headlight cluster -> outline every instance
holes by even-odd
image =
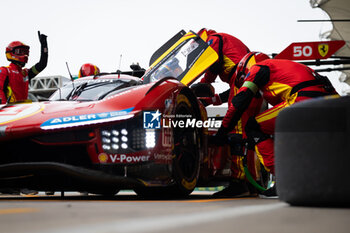
[[[101,129],[101,134],[102,148],[104,152],[111,153],[125,153],[143,150],[148,149],[155,147],[156,143],[157,135],[156,131],[141,128],[137,128],[130,130],[126,128],[116,129],[118,128],[107,128]]]
[[[153,148],[155,146],[156,142],[156,132],[154,131],[148,131],[147,133],[146,131],[146,135],[145,139],[146,143],[146,148]]]
[[[132,134],[133,142],[132,147],[136,149],[141,149],[145,148],[145,130],[143,129],[134,129]]]
[[[112,152],[120,149],[128,149],[129,145],[128,131],[125,129],[118,130],[114,129],[110,130],[105,129],[101,131],[102,149],[107,152]]]

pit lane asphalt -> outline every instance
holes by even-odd
[[[275,233],[285,232],[346,233],[350,232],[350,208],[327,208],[305,207],[293,207],[276,199],[262,199],[258,197],[246,198],[238,198],[216,199],[212,197],[210,192],[196,192],[187,199],[181,200],[145,200],[139,198],[131,192],[123,192],[112,198],[91,195],[87,196],[81,196],[76,193],[67,193],[62,199],[59,194],[52,196],[46,196],[41,193],[34,196],[0,196],[0,233],[18,233],[22,232],[29,233],[78,233],[145,232],[165,232],[169,233],[188,232],[194,233],[199,232],[212,232],[219,233],[224,232]]]

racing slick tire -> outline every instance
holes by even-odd
[[[187,196],[193,191],[197,183],[200,167],[200,148],[201,146],[200,129],[195,127],[176,127],[174,130],[174,147],[175,157],[173,161],[173,175],[176,182],[175,190],[178,194]],[[177,106],[175,112],[177,119],[186,121],[189,117],[189,115],[191,119],[197,118],[193,107],[187,96],[180,94],[177,99]]]
[[[199,129],[195,127],[174,127],[173,130],[173,159],[171,168],[172,174],[172,184],[165,187],[156,187],[138,188],[134,191],[139,195],[148,198],[183,198],[189,195],[194,189],[197,183],[200,166],[200,155],[201,141]],[[180,121],[182,120],[186,121],[189,116],[196,118],[196,114],[193,106],[186,95],[179,94],[177,98],[177,102],[174,115],[176,116],[176,120]]]
[[[280,112],[276,120],[275,143],[275,161],[277,192],[280,199],[292,205],[321,206],[349,206],[350,202],[350,188],[349,184],[350,176],[348,169],[350,162],[350,96],[337,98],[319,98],[298,103],[286,108]]]

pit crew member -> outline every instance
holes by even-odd
[[[216,51],[219,56],[218,61],[211,66],[206,72],[198,85],[205,84],[212,84],[218,76],[224,82],[228,83],[231,88],[224,92],[219,94],[215,94],[211,97],[201,97],[200,99],[204,104],[206,106],[211,104],[216,105],[220,105],[233,98],[238,90],[234,85],[235,84],[233,76],[238,63],[250,50],[244,43],[234,36],[224,33],[218,33],[213,30],[202,28],[197,34],[211,46]],[[231,152],[232,166],[231,164],[232,177],[236,179],[231,181],[228,187],[221,191],[214,194],[214,196],[221,197],[246,196],[251,194],[246,184],[242,160],[242,152],[239,145],[231,145]],[[248,119],[245,114],[238,125],[230,132],[230,137],[238,137],[242,138],[244,133],[244,128],[242,127]],[[260,109],[262,105],[262,98],[254,98],[251,109],[255,111],[250,114],[257,114],[256,109]],[[235,89],[235,91],[230,91],[230,89]]]
[[[90,63],[87,63],[83,64],[79,70],[78,77],[79,78],[85,77],[87,76],[96,75],[100,73],[100,69],[95,65]]]
[[[199,81],[202,83],[213,83],[218,75],[222,81],[230,84],[231,80],[236,68],[236,64],[250,51],[249,49],[242,41],[235,37],[226,33],[218,33],[214,30],[203,28],[197,34],[205,41],[216,51],[219,56],[218,61],[213,64],[205,73],[203,78]],[[207,100],[207,104],[220,105],[228,101],[229,94],[229,90],[222,93],[218,94],[216,93],[214,97]]]
[[[275,173],[274,160],[274,143],[273,138],[275,127],[275,121],[278,114],[282,109],[298,102],[318,97],[329,95],[338,95],[328,78],[320,75],[310,68],[302,64],[288,60],[272,59],[266,59],[256,62],[258,56],[262,57],[260,52],[251,52],[245,56],[239,63],[235,73],[236,79],[236,86],[240,88],[237,94],[233,97],[223,121],[222,125],[215,137],[220,138],[224,137],[237,123],[241,117],[247,110],[249,105],[257,93],[261,92],[265,100],[273,107],[255,116],[250,117],[245,127],[248,138],[254,138],[255,150],[259,158],[266,170],[273,174]]]
[[[28,96],[28,89],[30,80],[47,67],[48,55],[47,36],[38,32],[39,40],[41,44],[41,56],[39,62],[34,65],[30,69],[24,68],[25,65],[28,61],[29,51],[30,47],[27,45],[19,41],[14,41],[9,44],[6,48],[6,56],[7,60],[11,62],[9,66],[0,68],[0,93],[1,105],[10,102],[23,101],[27,100]]]

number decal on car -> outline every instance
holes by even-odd
[[[40,104],[21,104],[17,105],[10,105],[5,107],[0,110],[0,124],[5,124],[14,121],[22,119],[33,115],[37,113],[42,111],[44,109],[44,105]]]

